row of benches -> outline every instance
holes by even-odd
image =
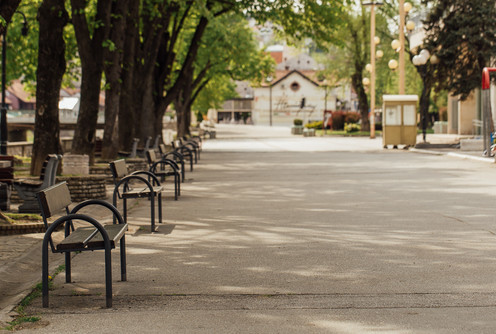
[[[124,160],[111,161],[110,166],[114,179],[113,205],[106,201],[94,199],[85,201],[78,204],[71,210],[72,203],[68,186],[65,182],[59,183],[37,192],[37,197],[45,226],[47,230],[43,239],[42,258],[42,301],[43,307],[49,307],[49,256],[49,246],[53,253],[65,253],[65,264],[66,282],[71,283],[71,252],[105,250],[105,267],[106,307],[112,307],[112,288],[111,251],[120,243],[121,281],[127,281],[126,268],[125,233],[128,229],[127,214],[127,200],[131,198],[146,198],[150,200],[151,214],[151,231],[156,231],[155,218],[155,206],[158,206],[159,223],[162,223],[162,195],[163,187],[158,179],[174,175],[175,199],[180,195],[180,182],[184,182],[184,167],[185,161],[189,160],[192,164],[198,160],[201,149],[201,138],[194,141],[178,143],[174,151],[167,152],[157,159],[154,150],[147,150],[147,156],[151,168],[147,171],[139,171],[129,174]],[[80,210],[91,206],[97,206],[105,208],[112,214],[113,224],[103,225],[94,218],[86,214],[81,214]],[[64,239],[56,245],[52,238],[53,231],[64,225]],[[50,225],[47,220],[63,211],[63,216],[57,219]],[[122,200],[122,214],[117,208],[118,200]]]

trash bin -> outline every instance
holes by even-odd
[[[389,145],[397,146],[398,145],[413,146],[416,144],[417,130],[417,111],[418,95],[383,95],[383,131],[382,135],[384,149]]]

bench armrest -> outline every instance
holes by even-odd
[[[102,206],[107,208],[112,212],[113,216],[116,219],[113,219],[114,225],[117,219],[118,224],[125,224],[124,220],[122,216],[116,207],[107,201],[95,199],[90,199],[92,200],[87,200],[82,202],[77,205],[71,210],[70,214],[75,214],[81,209],[88,206],[93,205],[97,205]]]
[[[184,161],[184,157],[180,152],[174,151],[172,151],[167,153],[162,157],[167,158],[169,157],[167,156],[173,156],[177,158],[182,162]]]
[[[132,173],[128,176],[133,176],[138,175],[138,176],[142,175],[146,175],[148,178],[154,180],[150,183],[153,185],[155,185],[160,186],[160,182],[158,179],[152,172],[148,171],[136,171]]]
[[[122,199],[119,189],[122,185],[124,188],[124,193],[128,189],[128,185],[129,181],[133,180],[138,180],[144,183],[151,193],[152,191],[153,193],[153,185],[145,178],[139,175],[133,174],[132,174],[122,178],[119,182],[117,182],[114,188],[113,200],[114,206],[117,200],[116,196],[117,196]],[[160,185],[160,184],[157,179],[158,184]],[[155,175],[153,177],[156,179]]]
[[[164,159],[154,162],[150,168],[150,172],[155,174],[157,171],[157,167],[161,165],[167,165],[171,166],[174,171],[176,172],[180,169],[179,168],[176,162],[172,160],[163,158]]]

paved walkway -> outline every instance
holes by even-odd
[[[52,333],[56,332],[105,333],[118,329],[128,333],[438,333],[493,333],[496,323],[496,282],[494,278],[496,249],[494,207],[494,165],[471,159],[382,149],[380,141],[361,138],[294,138],[277,129],[268,136],[233,135],[231,127],[219,127],[218,139],[205,142],[205,151],[194,173],[188,173],[182,196],[177,203],[168,197],[164,209],[166,220],[157,233],[149,233],[147,202],[132,209],[132,228],[127,237],[129,282],[118,282],[118,252],[114,252],[114,309],[104,309],[103,254],[99,252],[81,254],[74,257],[73,284],[63,284],[63,273],[55,279],[55,290],[51,292],[51,309],[40,309],[40,300],[35,301],[28,312],[43,316],[37,327],[20,332]]]

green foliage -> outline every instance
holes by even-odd
[[[293,122],[294,126],[302,126],[303,124],[303,120],[301,119],[294,119]]]
[[[494,0],[475,0],[471,1],[457,0],[433,1],[422,0],[423,4],[431,3],[431,9],[425,21],[426,37],[424,41],[425,46],[432,54],[436,54],[440,61],[434,67],[437,90],[446,89],[454,95],[461,95],[461,99],[466,99],[471,92],[480,86],[483,68],[491,65],[496,53],[496,26],[494,22],[496,11]]]
[[[42,283],[38,283],[33,289],[32,292],[22,299],[19,305],[16,309],[16,311],[19,315],[14,321],[9,322],[9,326],[5,327],[5,329],[10,331],[15,330],[17,326],[21,325],[27,322],[36,322],[40,320],[40,317],[32,316],[28,316],[25,311],[26,307],[30,305],[34,299],[39,298],[42,293]],[[53,289],[53,278],[61,272],[65,270],[65,265],[60,265],[55,271],[54,275],[50,278],[49,285],[49,289]]]
[[[349,133],[356,132],[360,131],[360,125],[359,125],[355,123],[345,123],[344,125],[344,129],[346,133]]]
[[[318,121],[310,123],[309,123],[305,125],[305,128],[310,129],[322,129],[323,125],[323,121]]]
[[[7,38],[7,59],[6,63],[7,67],[6,74],[8,83],[15,79],[21,78],[27,89],[34,96],[36,87],[36,73],[38,61],[38,43],[39,25],[37,19],[37,12],[42,0],[23,0],[17,10],[24,14],[28,23],[28,36],[22,36],[23,22],[23,18],[21,14],[17,13],[14,15],[8,27]],[[63,86],[68,87],[72,87],[74,81],[80,77],[80,61],[77,55],[77,46],[73,26],[69,24],[65,27],[64,34],[64,38],[66,42],[66,53],[67,67],[64,79]],[[54,13],[54,15],[61,15],[61,13]],[[69,1],[66,5],[69,6]]]
[[[219,108],[225,100],[236,96],[234,80],[247,80],[257,83],[261,82],[265,75],[272,73],[275,64],[272,58],[258,49],[252,30],[248,27],[246,19],[239,15],[227,14],[214,19],[209,25],[202,40],[202,45],[195,63],[197,76],[201,70],[208,68],[208,73],[204,78],[205,85],[201,90],[194,104],[194,108],[205,112],[210,108]]]

